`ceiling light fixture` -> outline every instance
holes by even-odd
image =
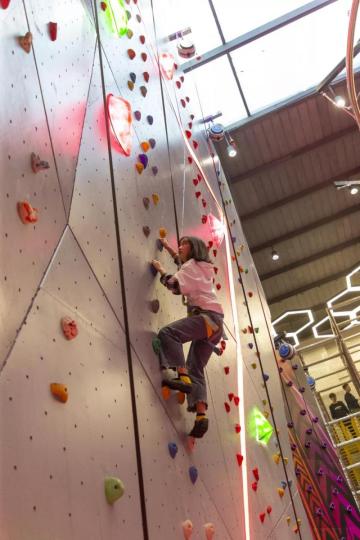
[[[227,143],[227,153],[230,158],[232,158],[236,156],[237,154],[237,149],[234,141],[229,133],[225,132],[225,139]]]
[[[355,195],[359,192],[359,188],[355,186],[350,186],[350,193],[351,195]]]
[[[277,251],[273,248],[272,249],[271,256],[273,261],[275,261],[279,260],[280,257]]]
[[[335,105],[339,108],[344,108],[346,104],[346,102],[344,98],[340,95],[336,95],[334,98]]]

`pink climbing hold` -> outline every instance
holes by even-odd
[[[61,320],[61,325],[64,337],[68,340],[72,340],[76,338],[78,334],[78,328],[75,320],[74,320],[69,317],[63,317]]]

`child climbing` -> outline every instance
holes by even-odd
[[[196,237],[187,236],[180,239],[178,252],[172,249],[166,239],[159,239],[178,266],[178,271],[173,275],[168,273],[159,261],[153,260],[152,265],[161,275],[160,282],[174,294],[181,294],[186,297],[187,317],[174,322],[162,328],[158,334],[158,350],[163,377],[162,384],[162,392],[165,400],[172,389],[187,395],[188,407],[188,412],[196,412],[196,417],[193,429],[189,435],[195,438],[201,438],[208,430],[206,381],[204,371],[211,354],[223,335],[223,309],[216,296],[213,284],[214,271],[212,263],[209,258],[208,250],[204,242]],[[183,343],[191,342],[186,362],[183,350]]]

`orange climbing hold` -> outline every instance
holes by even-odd
[[[283,488],[277,488],[278,495],[279,495],[281,499],[284,496],[285,492]]]
[[[159,230],[159,234],[160,238],[164,239],[165,237],[166,239],[167,234],[167,230],[164,228],[160,228]]]
[[[38,211],[37,209],[32,207],[30,203],[27,201],[20,201],[22,202],[18,202],[17,207],[19,216],[21,220],[24,224],[28,224],[35,223],[38,221]]]
[[[30,53],[31,50],[33,37],[31,32],[27,32],[24,36],[20,36],[18,39],[19,43],[21,47],[26,53]]]
[[[67,340],[72,340],[76,338],[78,334],[78,329],[77,324],[74,320],[69,317],[63,317],[61,320],[61,325],[64,336]]]
[[[142,173],[144,169],[144,165],[141,162],[137,162],[135,165],[136,169],[139,174],[143,174]]]
[[[128,55],[131,60],[133,60],[135,58],[136,54],[134,50],[132,49],[128,49],[127,52]]]
[[[67,388],[64,384],[58,383],[52,383],[51,382],[50,387],[51,392],[55,398],[63,403],[66,403],[68,399],[68,392]]]
[[[140,145],[143,151],[146,152],[150,149],[150,145],[148,141],[142,141]]]

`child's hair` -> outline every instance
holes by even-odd
[[[190,252],[189,259],[192,258],[196,261],[200,262],[201,261],[212,263],[209,257],[208,249],[204,241],[197,237],[187,236],[183,236],[185,237],[180,238],[179,242],[185,239],[189,241],[191,248]]]
[[[336,394],[334,393],[330,393],[329,396],[330,399],[336,399]]]

